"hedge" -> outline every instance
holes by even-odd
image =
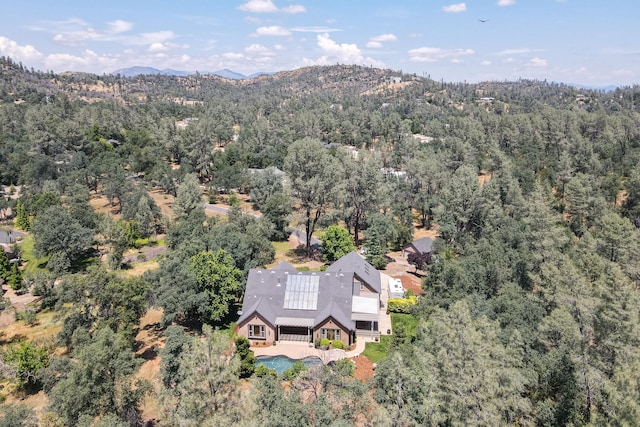
[[[406,313],[406,314],[410,313],[411,307],[416,304],[417,298],[414,294],[404,298],[392,298],[388,300],[388,311],[396,313]]]

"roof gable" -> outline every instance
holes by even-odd
[[[373,291],[377,293],[381,293],[381,284],[380,273],[360,255],[357,252],[353,251],[342,257],[326,269],[327,272],[352,272]]]
[[[408,246],[412,246],[418,251],[422,253],[429,253],[432,251],[433,239],[429,237],[425,237],[414,241],[409,244],[410,245],[405,246],[405,248]]]

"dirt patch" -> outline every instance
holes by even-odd
[[[123,264],[133,264],[139,262],[151,261],[161,254],[167,250],[167,245],[159,245],[157,246],[148,246],[138,249],[131,250],[126,252],[123,258]]]
[[[89,203],[96,212],[101,213],[105,213],[110,215],[117,220],[121,219],[121,214],[118,206],[111,206],[105,195],[95,193],[90,195]],[[162,215],[171,218],[172,216],[172,208],[174,197],[167,194],[157,187],[147,192],[149,195],[160,209]]]
[[[163,314],[162,310],[156,309],[149,309],[145,315],[141,318],[138,332],[135,339],[136,343],[136,356],[145,360],[138,372],[137,377],[149,381],[151,384],[154,392],[146,396],[141,406],[142,419],[146,422],[159,419],[161,416],[161,408],[157,401],[156,397],[160,387],[159,375],[161,359],[159,355],[159,350],[164,347],[166,340],[163,334],[164,331],[160,324]]]
[[[98,194],[91,194],[89,201],[90,206],[94,209],[95,212],[107,214],[111,215],[114,219],[118,220],[121,219],[121,215],[117,206],[110,206],[108,199],[104,195]]]
[[[369,360],[366,356],[360,355],[350,359],[350,360],[354,362],[356,366],[354,373],[354,377],[362,381],[366,381],[374,377],[375,371],[375,364]]]

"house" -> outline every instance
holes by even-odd
[[[402,248],[402,256],[407,258],[410,253],[418,253],[427,254],[432,252],[433,239],[429,237],[425,237],[414,241],[408,244]]]
[[[252,269],[249,273],[241,314],[237,324],[237,333],[253,341],[292,341],[313,342],[317,339],[341,340],[345,345],[352,345],[355,341],[356,336],[379,336],[378,326],[381,306],[380,300],[381,280],[380,273],[363,258],[355,252],[351,252],[338,260],[323,272],[298,271],[285,260],[271,269]]]

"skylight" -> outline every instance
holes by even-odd
[[[289,275],[287,278],[284,300],[284,309],[307,310],[317,310],[318,295],[319,289],[319,276],[313,275]]]

